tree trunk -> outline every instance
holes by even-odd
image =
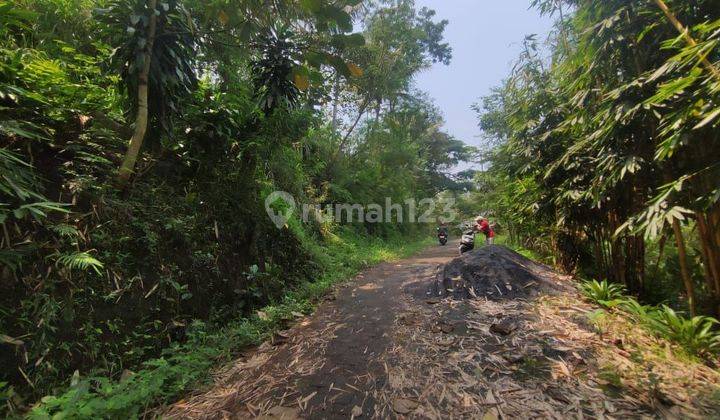
[[[605,271],[604,262],[603,260],[601,247],[600,243],[596,239],[593,244],[593,254],[594,256],[595,264],[599,266],[599,271],[601,272]]]
[[[629,286],[627,282],[625,265],[624,244],[624,238],[615,236],[614,233],[620,225],[618,215],[614,211],[609,214],[609,222],[610,230],[609,234],[611,242],[611,256],[613,271],[613,275],[614,281],[624,284],[625,286]]]
[[[714,241],[716,254],[716,257],[720,257],[720,205],[716,205],[714,209],[715,210],[711,210],[708,216],[709,223],[709,227],[710,235],[714,237]]]
[[[341,152],[350,136],[356,127],[364,113],[369,103],[369,100],[365,99],[359,110],[358,115],[354,122],[346,134],[341,141],[335,154],[336,156]],[[335,160],[333,157],[333,161]]]
[[[714,261],[717,268],[718,278],[720,278],[720,205],[717,205],[707,213],[708,228],[708,236],[711,241],[711,246],[714,256]],[[720,294],[720,284],[718,290]]]
[[[709,244],[708,251],[709,249],[710,263],[714,266],[714,270],[716,289],[718,292],[718,299],[716,303],[718,306],[717,311],[720,316],[720,205],[716,205],[707,212],[707,237]]]
[[[707,243],[707,227],[705,217],[702,212],[696,212],[695,214],[698,231],[699,240],[701,247],[706,283],[709,289],[713,294],[717,293],[713,277],[714,277],[710,251]]]
[[[157,0],[148,0],[149,14],[150,12],[146,45],[144,56],[143,66],[138,76],[137,109],[134,132],[130,140],[128,148],[118,175],[118,183],[123,187],[126,185],[131,175],[134,171],[135,165],[147,130],[148,122],[148,82],[154,42],[156,34],[156,29],[157,17],[156,12]]]
[[[604,278],[609,281],[613,278],[612,264],[610,256],[611,252],[609,248],[609,241],[606,240],[606,236],[604,232],[603,228],[597,227],[595,233],[597,245],[599,249],[600,260],[601,264],[600,270]]]
[[[563,42],[565,49],[565,53],[567,57],[570,53],[570,47],[568,35],[565,26],[565,19],[562,4],[562,0],[557,1],[557,5],[559,13],[560,21],[560,30],[562,37]]]
[[[628,284],[630,290],[639,294],[644,293],[645,271],[645,247],[643,235],[635,235],[633,236],[626,236],[625,240],[626,268],[626,277]]]
[[[663,258],[664,254],[665,247],[667,239],[667,235],[663,233],[659,240],[658,246],[658,250],[659,250],[657,259],[653,273],[652,277],[656,279],[659,272],[659,270],[660,264]]]
[[[332,126],[333,130],[337,130],[339,99],[339,73],[336,73],[333,89],[333,93],[332,118]]]
[[[718,256],[709,222],[709,218],[706,218],[705,214],[701,212],[696,212],[698,231],[704,264],[706,281],[708,288],[713,294],[714,309],[718,312],[720,301],[720,274]]]
[[[672,226],[677,246],[682,279],[684,284],[687,295],[689,309],[690,309],[691,316],[695,316],[696,312],[694,294],[694,288],[689,270],[685,245],[681,227],[677,219],[673,219]]]

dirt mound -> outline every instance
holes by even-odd
[[[543,294],[553,294],[571,289],[565,278],[546,266],[532,261],[505,247],[492,245],[483,247],[464,254],[448,263],[444,267],[439,267],[437,277],[428,294],[435,297],[442,297],[451,296],[458,299],[486,297],[493,300],[524,298],[530,298]]]

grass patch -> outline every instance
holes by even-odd
[[[133,418],[141,416],[159,405],[171,402],[193,387],[201,386],[209,381],[212,369],[233,359],[241,349],[261,343],[276,331],[285,327],[294,317],[293,313],[309,313],[314,309],[318,298],[325,294],[333,285],[348,279],[364,268],[385,261],[398,259],[412,254],[430,244],[434,238],[424,235],[421,239],[409,239],[406,235],[383,239],[358,235],[349,229],[329,237],[325,244],[317,244],[308,240],[307,245],[317,256],[324,270],[318,278],[307,281],[286,294],[280,303],[264,307],[252,317],[234,320],[222,326],[215,326],[196,320],[188,329],[186,343],[174,345],[164,350],[161,357],[145,362],[142,369],[134,373],[128,373],[120,380],[104,377],[82,377],[76,372],[68,389],[58,396],[45,396],[28,414],[28,418]]]

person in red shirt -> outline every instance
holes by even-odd
[[[486,218],[482,217],[478,217],[475,221],[476,223],[475,227],[477,231],[481,232],[485,235],[486,239],[485,244],[489,245],[493,244],[495,235],[494,231]]]

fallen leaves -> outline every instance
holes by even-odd
[[[645,354],[638,358],[638,344],[646,343],[640,332],[632,331],[632,341],[626,324],[620,324],[607,334],[609,338],[603,341],[582,322],[590,311],[577,297],[567,295],[527,300],[516,299],[500,301],[484,298],[462,301],[432,297],[407,302],[389,322],[390,328],[383,334],[391,343],[388,352],[376,359],[384,368],[384,381],[366,374],[353,385],[333,380],[323,384],[321,393],[280,388],[300,377],[306,378],[319,371],[328,360],[321,349],[342,329],[358,333],[370,327],[343,319],[318,324],[314,319],[311,328],[291,329],[292,333],[281,333],[272,337],[274,346],[267,344],[257,356],[236,365],[228,375],[233,380],[210,397],[210,405],[195,405],[194,401],[182,403],[182,408],[199,416],[231,406],[228,402],[241,401],[253,418],[260,414],[269,418],[321,417],[317,408],[340,403],[350,394],[358,398],[342,403],[343,414],[352,418],[386,418],[404,416],[439,419],[451,417],[493,420],[508,418],[639,418],[670,413],[677,417],[713,417],[711,402],[698,402],[692,391],[701,386],[720,384],[720,375],[711,369],[678,361],[669,350],[663,361],[655,361],[654,370],[662,379],[655,391],[642,387],[648,383],[624,376],[649,373]],[[603,391],[613,379],[601,379],[600,360],[622,384],[623,393],[611,396]],[[290,353],[281,363],[268,362],[270,355]],[[359,355],[368,353],[365,342],[355,347]],[[295,406],[291,409],[271,407],[276,404]]]
[[[494,406],[498,405],[498,402],[495,397],[491,389],[489,389],[485,396],[485,405],[492,406],[489,410],[484,413],[482,419],[485,420],[492,420],[499,419],[500,415],[500,411]]]
[[[291,334],[287,331],[279,331],[275,333],[274,334],[272,338],[272,344],[276,346],[281,345],[287,343],[290,338],[291,338]]]
[[[441,332],[447,334],[451,333],[454,331],[455,327],[453,323],[443,320],[441,320],[437,322],[437,323],[433,325],[431,329],[432,331],[437,333]]]
[[[554,369],[552,373],[553,377],[553,379],[557,379],[561,376],[565,376],[569,378],[572,378],[573,376],[571,372],[570,367],[563,361],[556,361],[554,365]]]
[[[317,391],[313,392],[307,396],[301,399],[298,399],[298,404],[301,408],[302,410],[306,410],[308,405],[308,403],[316,394],[317,396]]]
[[[509,335],[518,328],[518,324],[511,320],[502,320],[502,321],[491,324],[489,331],[501,335]]]
[[[410,400],[405,398],[396,398],[393,402],[392,407],[395,412],[399,414],[408,414],[413,411],[417,408],[419,404],[415,401]]]
[[[261,366],[266,363],[269,358],[267,354],[260,353],[256,354],[248,360],[240,365],[241,368],[250,370],[255,369]]]
[[[6,335],[0,334],[0,342],[1,342],[13,345],[20,346],[24,344],[22,340],[11,337]]]
[[[604,393],[599,382],[593,380],[597,367],[593,367],[591,351],[598,345],[607,345],[576,322],[577,317],[588,310],[573,298],[570,313],[567,304],[558,304],[549,314],[544,299],[537,302],[516,300],[497,301],[481,299],[461,301],[446,299],[434,306],[424,305],[412,306],[413,322],[397,322],[396,345],[386,359],[387,383],[381,398],[392,414],[434,418],[453,416],[491,420],[505,418],[560,418],[586,416],[617,418],[651,416],[648,403],[628,395],[610,396]],[[439,335],[447,319],[457,320],[465,317],[465,327],[460,334],[457,329]],[[405,400],[411,401],[411,406],[405,406]],[[389,417],[387,412],[378,417]],[[412,343],[411,349],[403,343]]]
[[[297,420],[301,418],[297,409],[288,407],[278,406],[273,407],[264,414],[256,418],[259,420]]]

